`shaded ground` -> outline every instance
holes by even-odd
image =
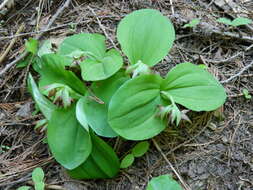
[[[199,1],[179,0],[175,1],[155,0],[150,1],[132,0],[128,1],[108,0],[106,1],[73,1],[67,10],[57,18],[50,31],[43,35],[43,39],[54,38],[62,38],[73,33],[86,32],[96,32],[104,34],[104,30],[118,46],[115,36],[116,25],[124,15],[134,10],[144,8],[151,8],[159,10],[171,19],[176,29],[177,39],[169,55],[155,69],[164,74],[175,64],[188,61],[198,64],[205,64],[218,80],[223,81],[232,77],[253,61],[253,48],[248,48],[253,42],[253,25],[236,29],[230,29],[222,24],[216,22],[217,18],[225,16],[229,18],[243,16],[253,19],[253,2],[234,0],[228,4],[221,0],[217,1]],[[227,101],[223,108],[213,113],[206,113],[192,114],[193,125],[184,123],[179,127],[170,127],[155,139],[172,164],[181,175],[186,183],[194,190],[253,190],[253,99],[247,100],[241,92],[245,88],[253,93],[253,68],[251,67],[237,77],[224,83],[228,96]],[[61,167],[52,159],[46,144],[43,144],[44,133],[35,132],[33,128],[36,121],[40,119],[41,115],[31,116],[35,106],[25,86],[25,79],[29,69],[17,69],[13,67],[0,78],[0,141],[1,145],[0,152],[0,189],[14,189],[30,182],[32,169],[39,166],[43,168],[46,174],[46,183],[70,190],[80,189],[101,190],[145,189],[147,182],[154,176],[168,173],[175,176],[168,164],[163,159],[160,152],[153,145],[146,156],[138,159],[132,167],[121,172],[117,178],[109,180],[83,181],[73,181],[68,178]],[[48,22],[57,9],[62,5],[63,1],[53,1],[45,0],[43,5],[39,6],[39,2],[20,0],[3,18],[0,28],[0,53],[4,52],[12,38],[4,39],[15,34],[21,24],[25,23],[25,28],[21,33],[41,30]],[[7,64],[14,60],[24,49],[24,41],[34,34],[28,34],[18,38],[0,66],[0,71]],[[183,29],[183,25],[194,18],[200,18],[201,22],[195,29]],[[133,145],[128,142],[121,142],[118,152],[121,155]],[[38,17],[37,10],[41,11],[42,16]],[[113,46],[108,39],[108,47]],[[36,27],[36,19],[40,21]]]

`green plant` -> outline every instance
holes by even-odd
[[[192,20],[187,24],[184,25],[183,28],[188,28],[186,27],[192,28],[196,26],[200,23],[200,19],[194,19]]]
[[[44,173],[42,169],[40,168],[35,168],[32,173],[32,182],[33,180],[35,190],[44,190],[45,188],[44,177]],[[28,190],[31,188],[28,186],[21,186],[23,187],[19,187],[18,190]]]
[[[247,18],[240,17],[236,18],[233,20],[228,19],[228,18],[223,17],[216,20],[219,22],[227,25],[229,25],[235,27],[243,25],[246,25],[252,23],[252,20]]]
[[[150,182],[148,183],[147,190],[183,190],[183,188],[169,175],[163,175],[156,177],[152,178]]]
[[[31,38],[30,38],[26,41],[25,46],[25,51],[28,52],[28,56],[23,60],[18,63],[16,67],[18,68],[22,68],[28,66],[28,65],[32,65],[32,66],[35,71],[39,71],[40,67],[40,59],[43,55],[53,53],[53,48],[52,44],[50,40],[45,40],[43,44],[39,48],[39,44],[38,40]]]
[[[251,95],[250,95],[248,90],[247,89],[243,89],[243,91],[242,91],[245,98],[247,99],[251,99]]]
[[[27,65],[31,64],[35,61],[35,57],[37,53],[38,49],[39,42],[38,41],[38,40],[31,38],[29,38],[25,43],[25,51],[28,52],[28,56],[23,60],[18,63],[16,67],[18,68],[22,68],[27,66]]]
[[[44,190],[45,184],[43,180],[44,180],[44,173],[42,169],[40,168],[35,168],[32,173],[32,179],[34,183],[35,190]]]
[[[47,141],[50,149],[57,162],[66,168],[71,177],[79,179],[112,178],[118,173],[120,166],[119,160],[113,149],[101,137],[111,138],[116,137],[121,137],[128,140],[144,140],[152,138],[164,130],[168,124],[174,122],[178,125],[181,119],[186,117],[180,110],[182,106],[193,111],[209,111],[217,109],[225,102],[226,97],[225,90],[213,76],[206,70],[191,63],[185,63],[179,64],[169,72],[165,78],[153,73],[152,67],[162,60],[168,53],[172,46],[175,38],[174,28],[170,21],[158,11],[149,9],[134,11],[119,22],[117,33],[117,37],[122,50],[129,60],[129,65],[125,68],[120,52],[114,49],[106,50],[105,37],[99,34],[80,33],[66,38],[60,45],[56,53],[46,53],[39,57],[35,69],[40,76],[38,87],[30,73],[28,79],[28,87],[38,107],[45,117],[47,124],[43,121],[43,126],[47,126]],[[134,158],[143,155],[148,149],[148,142],[142,142],[136,146],[121,164],[122,169],[132,164]]]
[[[0,153],[2,153],[8,151],[11,147],[5,145],[1,145],[0,148]]]
[[[144,142],[141,142],[137,144],[132,148],[131,152],[124,157],[121,162],[120,167],[121,168],[126,168],[132,165],[136,157],[140,157],[142,156],[148,151],[149,147],[149,143],[146,141],[142,141]]]
[[[36,54],[38,50],[38,44],[39,44],[38,40],[31,38],[30,38],[26,41],[25,46],[25,48],[27,52],[29,52],[33,54]]]

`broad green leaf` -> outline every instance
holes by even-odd
[[[32,173],[32,179],[34,183],[41,182],[44,180],[44,170],[43,172],[42,168],[38,167],[39,168],[35,168]]]
[[[184,25],[183,28],[187,28],[188,27],[192,28],[199,24],[200,23],[200,19],[194,19],[192,20],[187,24]]]
[[[123,60],[119,52],[114,49],[111,49],[111,50],[107,52],[104,56],[104,57],[96,59],[92,58],[89,58],[80,63],[82,78],[87,81],[94,81],[103,80],[108,78],[114,74],[121,68],[123,64]]]
[[[45,190],[45,183],[43,182],[38,182],[34,184],[35,190]]]
[[[85,94],[86,90],[86,88],[83,82],[71,71],[65,70],[65,66],[69,64],[64,57],[54,54],[47,54],[43,56],[42,57],[42,67],[40,71],[41,77],[39,84],[40,87],[44,87],[53,83],[59,83],[64,84],[68,86],[77,92],[81,94]]]
[[[232,22],[231,24],[236,27],[238,26],[245,25],[252,23],[252,20],[247,18],[239,17],[237,18],[235,18]]]
[[[144,142],[140,142],[136,145],[134,147],[132,150],[132,155],[133,153],[134,157],[140,157],[144,155],[148,150],[149,149],[149,145],[148,141],[142,141]]]
[[[123,51],[127,56],[131,64],[135,64],[139,61],[150,66],[155,65],[165,57],[171,48],[175,39],[175,33],[174,28],[169,19],[161,14],[159,11],[150,9],[141,9],[143,10],[138,10],[131,13],[121,20],[118,26],[117,33],[117,37]]]
[[[92,56],[100,58],[104,57],[106,51],[105,42],[105,37],[99,34],[80,33],[80,34],[73,35],[69,37],[68,37],[60,44],[59,49],[59,54],[66,56],[71,56],[79,58],[81,56],[94,55]]]
[[[128,78],[124,76],[122,72],[120,72],[106,80],[102,81],[95,82],[91,87],[91,89],[92,93],[88,93],[86,96],[79,100],[78,105],[79,103],[80,108],[79,117],[78,117],[80,120],[85,117],[88,124],[98,135],[106,137],[113,137],[118,136],[112,129],[108,123],[108,117],[107,119],[108,111],[108,105],[111,98],[115,92]]]
[[[119,170],[119,166],[120,166],[119,160],[116,154],[112,148],[100,138],[93,133],[91,132],[92,145],[93,145],[91,154],[90,155],[86,161],[81,165],[73,170],[69,170],[68,172],[72,178],[79,179],[85,179],[112,178],[116,176]]]
[[[53,111],[57,109],[57,106],[56,106],[40,93],[40,92],[31,74],[29,74],[28,79],[28,86],[29,90],[33,97],[33,98],[40,110],[46,118],[48,120],[50,120],[52,116]]]
[[[209,111],[214,110],[221,106],[225,102],[226,96],[225,90],[222,86],[208,71],[190,63],[182,63],[173,68],[167,75],[166,79],[163,82],[161,89],[171,96],[172,96],[175,102],[182,105],[191,110],[196,111]]]
[[[40,57],[36,56],[35,57],[32,63],[32,67],[36,72],[40,73],[40,72],[42,65],[42,61]]]
[[[152,178],[150,182],[148,183],[147,190],[183,190],[183,189],[179,184],[178,182],[173,179],[170,175],[163,175],[156,177]]]
[[[53,49],[52,44],[50,40],[45,40],[42,45],[39,49],[37,54],[40,58],[41,57],[46,54],[50,54],[53,53],[52,49],[52,47]]]
[[[85,102],[85,97],[83,97],[79,99],[76,106],[76,117],[79,122],[85,130],[89,131],[89,128],[86,116],[86,113],[84,111],[83,106]]]
[[[120,69],[123,64],[123,60],[119,52],[114,49],[109,50],[111,51],[106,52],[105,41],[105,37],[99,34],[94,34],[82,33],[80,34],[74,35],[65,39],[62,43],[59,49],[59,53],[66,56],[78,59],[78,58],[85,57],[86,59],[80,63],[82,78],[87,81],[94,81],[103,80],[110,77]]]
[[[133,154],[129,153],[131,154],[127,154],[122,160],[120,164],[120,168],[127,168],[133,164],[134,160],[135,159]]]
[[[232,21],[231,20],[224,17],[217,19],[217,22],[224,23],[222,24],[232,25]]]
[[[158,105],[161,104],[160,97],[160,84],[162,81],[161,77],[157,75],[141,75],[124,83],[116,92],[113,96],[111,100],[109,105],[108,118],[109,123],[113,130],[121,136],[127,139],[132,140],[142,140],[150,138],[160,133],[165,127],[164,123],[157,115]]]
[[[48,138],[48,142],[50,149],[54,156],[57,161],[67,169],[73,169],[77,167],[83,163],[87,159],[91,152],[92,146],[90,136],[88,132],[80,125],[76,118],[75,113],[75,105],[73,105],[67,109],[59,109],[55,110],[48,124],[48,129],[47,134]]]
[[[32,187],[28,186],[22,186],[17,189],[18,190],[28,190]]]
[[[25,47],[27,52],[29,52],[35,55],[37,53],[38,49],[38,43],[39,45],[38,40],[31,38],[29,38],[25,43]]]

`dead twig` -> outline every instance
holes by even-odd
[[[6,56],[9,52],[15,43],[17,39],[17,37],[16,37],[12,39],[10,43],[6,49],[0,57],[0,64],[1,64],[3,60],[4,60]],[[24,24],[22,23],[20,27],[18,29],[16,33],[16,35],[20,33],[24,28]]]
[[[230,32],[223,32],[219,30],[214,29],[213,31],[212,29],[212,33],[217,35],[222,36],[226,38],[232,38],[245,41],[252,42],[253,42],[253,37],[244,35],[242,35]]]
[[[170,0],[170,3],[172,15],[174,15],[175,14],[172,0]]]
[[[68,190],[63,187],[59,185],[57,185],[45,184],[45,188],[47,189],[56,190]],[[34,182],[32,181],[31,181],[26,182],[30,185],[34,186]]]
[[[0,10],[4,8],[8,3],[9,0],[4,0],[0,5]]]
[[[243,96],[245,96],[245,94],[241,93],[238,94],[228,95],[229,98],[235,98]],[[253,93],[253,91],[249,90],[248,91],[249,93]]]
[[[234,144],[234,140],[237,132],[239,128],[240,126],[241,128],[241,124],[242,116],[241,118],[240,116],[239,121],[235,129],[233,134],[232,135],[230,140],[230,144]]]
[[[156,139],[152,139],[152,141],[154,144],[156,148],[160,153],[165,160],[169,165],[182,184],[186,190],[191,190],[191,189],[184,181],[180,175],[176,170],[168,159],[159,146],[155,140]]]
[[[26,168],[22,168],[22,170],[13,172],[6,173],[1,175],[0,184],[0,188],[9,184],[11,183],[4,183],[4,182],[14,178],[15,177],[16,177],[25,173],[25,172],[29,172],[33,170],[34,168],[42,166],[47,164],[53,161],[53,157],[49,157],[49,158],[44,159],[37,162],[38,163],[33,163],[29,165],[26,164]]]
[[[171,154],[175,151],[182,147],[188,143],[189,143],[193,140],[199,136],[205,131],[208,126],[210,122],[210,121],[200,130],[202,131],[200,131],[195,135],[191,138],[180,144],[173,148],[169,151],[165,153],[165,155],[166,157]],[[153,164],[152,169],[153,170],[162,160],[162,158],[160,159]]]
[[[243,72],[247,70],[252,66],[253,66],[253,60],[251,63],[244,67],[236,74],[225,80],[221,81],[222,84],[227,83],[240,76]]]
[[[11,187],[20,183],[21,183],[25,182],[31,178],[31,173],[28,173],[28,174],[21,178],[17,180],[6,183],[4,183],[4,186],[8,186],[8,188],[12,188]]]
[[[209,145],[217,141],[219,138],[216,139],[205,143],[196,143],[186,144],[183,146],[188,147],[192,147],[205,146]]]
[[[44,30],[48,30],[55,21],[58,16],[62,13],[64,9],[68,7],[71,1],[72,0],[66,0],[64,4],[60,7],[50,20],[48,24],[47,25]],[[6,72],[13,66],[18,62],[27,56],[29,54],[26,52],[20,55],[20,56],[10,63],[5,66],[0,72],[0,77],[2,77],[5,72]],[[42,35],[45,33],[43,32],[41,33],[40,33],[34,38],[38,40],[42,37]]]
[[[54,23],[56,19],[63,11],[65,9],[68,7],[72,0],[66,0],[64,4],[62,4],[64,5],[60,7],[50,20],[48,24],[45,28],[45,30],[49,29],[53,23]],[[39,38],[44,34],[42,33],[38,35],[37,38]]]
[[[88,8],[93,14],[95,16],[98,23],[100,27],[105,35],[110,41],[115,49],[118,50],[119,50],[113,41],[107,33],[104,26],[102,24],[100,20],[97,16],[95,12],[92,8],[88,6]]]
[[[39,24],[41,16],[44,5],[44,1],[40,0],[39,3],[39,4],[37,12],[36,27],[37,32],[39,30],[39,26],[40,22]]]
[[[34,35],[47,32],[58,29],[65,27],[68,27],[72,25],[83,24],[85,24],[91,21],[89,20],[84,20],[86,21],[77,22],[73,22],[65,24],[59,25],[54,27],[48,28],[50,29],[45,29],[37,31],[29,32],[18,34],[2,37],[0,37],[0,40],[13,39],[11,38],[22,37],[32,35]]]
[[[217,60],[205,59],[205,61],[210,62],[215,64],[226,63],[233,61],[235,59],[244,53],[252,49],[253,48],[253,44],[251,44],[251,45],[247,47],[244,51],[239,52],[232,56],[228,58],[221,60]]]
[[[85,19],[87,20],[76,22],[72,22],[64,24],[59,25],[54,27],[51,27],[47,29],[43,29],[38,31],[28,32],[23,33],[19,34],[12,35],[1,37],[0,36],[0,40],[5,40],[14,38],[18,37],[22,37],[30,35],[34,35],[42,33],[51,31],[61,28],[68,27],[72,25],[86,24],[91,22],[95,19]],[[97,18],[116,18],[116,17],[111,15],[109,16],[97,16]]]

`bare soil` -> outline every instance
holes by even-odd
[[[228,97],[224,106],[215,112],[209,113],[190,113],[192,124],[184,122],[178,127],[172,126],[155,138],[160,147],[169,160],[192,190],[253,190],[253,98],[247,100],[241,91],[246,88],[253,95],[253,67],[247,68],[244,72],[240,73],[242,69],[253,61],[253,48],[249,47],[253,44],[253,24],[236,28],[230,28],[216,21],[220,17],[234,18],[239,17],[247,17],[253,19],[253,2],[249,0],[212,0],[195,1],[185,0],[136,0],[124,1],[116,0],[92,1],[72,0],[71,4],[56,20],[49,30],[43,34],[42,41],[49,38],[58,41],[66,36],[81,32],[86,32],[106,34],[119,47],[115,35],[117,23],[126,15],[136,9],[150,8],[159,10],[171,20],[175,26],[177,38],[169,55],[158,65],[154,69],[165,75],[172,66],[182,62],[191,62],[197,64],[205,64],[210,72],[221,81],[226,89]],[[171,174],[177,179],[171,168],[153,144],[145,156],[137,159],[133,166],[128,169],[121,171],[116,179],[78,181],[68,178],[61,166],[55,162],[46,145],[43,141],[46,132],[39,132],[34,130],[35,122],[44,117],[40,114],[32,115],[34,104],[26,88],[26,79],[28,71],[33,72],[31,68],[18,69],[12,66],[0,79],[0,189],[11,190],[31,182],[31,171],[36,167],[42,167],[46,175],[46,182],[49,188],[55,188],[71,190],[144,190],[150,179],[161,174]],[[35,35],[35,31],[41,31],[64,2],[63,0],[49,0],[35,1],[15,0],[16,4],[0,17],[0,56],[5,51],[23,22],[24,26],[23,30],[0,65],[0,71],[9,63],[14,60],[23,52],[25,40]],[[121,156],[134,144],[122,140],[117,153]],[[201,19],[200,24],[193,28],[183,28],[183,25],[195,18]],[[107,43],[108,47],[113,47],[109,39]]]

